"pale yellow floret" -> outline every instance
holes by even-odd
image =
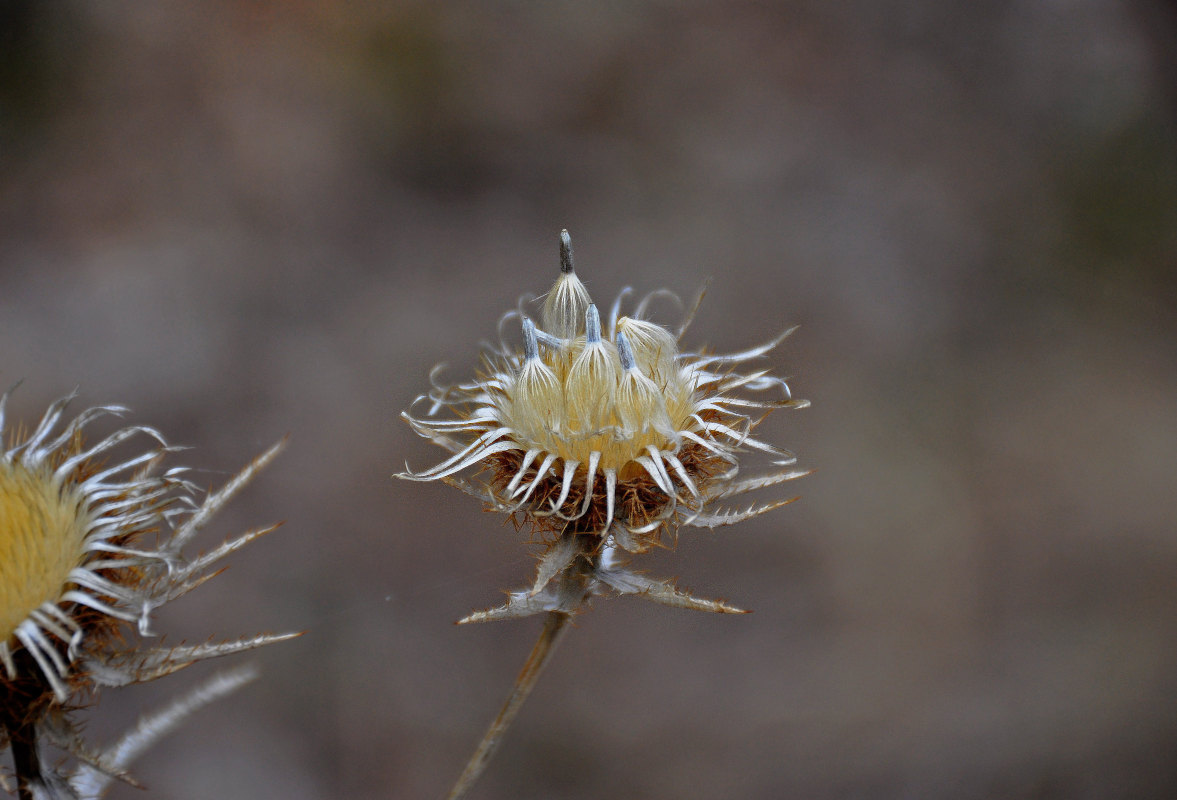
[[[663,450],[669,443],[669,439],[675,435],[667,413],[665,399],[655,384],[636,368],[625,371],[619,384],[616,401],[617,412],[623,426],[632,436],[644,442],[635,449],[644,450],[646,443],[653,444]]]
[[[599,341],[585,345],[572,361],[564,385],[568,427],[570,434],[589,434],[618,424],[614,405],[620,374],[620,366],[615,345],[610,342]]]
[[[555,446],[555,438],[562,426],[564,401],[562,383],[551,368],[538,358],[533,358],[526,361],[511,388],[507,423],[517,430],[520,436],[530,440],[544,450],[552,450]]]
[[[677,341],[672,333],[656,323],[622,316],[617,323],[617,334],[625,337],[629,343],[638,367],[660,391],[668,421],[673,430],[682,430],[689,425],[689,417],[695,410],[695,393],[698,388],[693,372],[678,363]]]
[[[56,488],[49,470],[30,470],[19,464],[0,463],[0,642],[7,641],[29,614],[46,603],[56,603],[67,589],[66,585],[71,571],[82,563],[88,521],[82,504],[74,493]]]

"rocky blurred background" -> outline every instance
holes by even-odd
[[[264,679],[196,718],[137,765],[149,794],[118,786],[112,798],[409,798],[442,796],[498,707],[539,629],[539,620],[457,628],[452,621],[528,580],[534,564],[522,536],[447,486],[392,481],[390,473],[441,457],[397,419],[441,360],[458,376],[476,367],[476,345],[522,292],[545,292],[557,269],[557,231],[571,229],[580,273],[602,302],[625,285],[691,294],[714,278],[687,342],[735,350],[801,324],[772,362],[814,406],[774,417],[765,432],[818,472],[791,487],[802,500],[759,520],[713,534],[685,532],[675,553],[655,553],[643,566],[756,610],[740,619],[678,612],[627,598],[597,602],[562,647],[476,793],[479,798],[1173,798],[1177,782],[1177,8],[1163,1],[1072,0],[537,3],[87,2],[9,0],[0,9],[0,384],[17,382],[9,418],[33,421],[51,400],[80,386],[78,405],[120,402],[181,445],[198,481],[213,486],[286,432],[290,448],[221,518],[204,542],[278,518],[287,525],[235,558],[229,572],[162,615],[167,641],[305,628],[305,637],[259,654]],[[196,669],[155,686],[104,695],[89,726],[99,740],[201,677]]]

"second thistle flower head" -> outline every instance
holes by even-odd
[[[399,477],[416,480],[445,480],[542,531],[556,534],[555,552],[572,534],[583,538],[567,557],[582,553],[593,563],[595,577],[622,591],[652,592],[651,587],[627,588],[634,576],[609,580],[617,549],[642,553],[681,524],[710,527],[734,523],[784,504],[776,501],[740,511],[715,507],[719,501],[798,477],[794,456],[753,436],[758,414],[807,403],[793,399],[785,381],[762,370],[740,373],[739,366],[769,353],[789,332],[764,345],[731,356],[680,351],[678,334],[644,318],[649,296],[629,315],[621,315],[628,288],[615,300],[605,321],[575,271],[568,232],[560,233],[560,274],[543,303],[538,325],[521,312],[508,312],[503,320],[519,317],[523,348],[500,344],[487,355],[488,370],[471,382],[452,386],[435,384],[426,416],[403,415],[416,432],[454,453],[448,460],[421,472],[406,471]],[[764,453],[772,468],[758,477],[738,479],[742,456],[749,451]],[[561,569],[564,556],[550,553],[530,597],[536,597]],[[458,476],[469,469],[484,477],[473,483]],[[444,407],[453,411],[452,419],[435,418]]]
[[[258,647],[290,636],[263,635],[235,641],[170,646],[146,644],[152,612],[216,576],[222,559],[273,528],[244,533],[199,556],[186,556],[187,546],[213,515],[279,452],[280,445],[270,449],[234,477],[225,487],[202,498],[179,466],[161,471],[161,461],[174,450],[153,427],[128,426],[87,444],[86,430],[95,420],[124,413],[122,406],[91,407],[62,425],[72,395],[53,403],[29,434],[18,428],[0,448],[0,751],[11,750],[20,797],[86,799],[100,797],[112,779],[127,779],[126,766],[142,748],[174,726],[188,711],[236,687],[248,678],[225,676],[147,720],[103,752],[85,744],[71,711],[94,699],[100,689],[151,681],[197,662]],[[71,774],[41,756],[45,744],[52,744],[77,758],[79,765]],[[8,394],[0,395],[0,435],[4,434],[4,412]],[[140,637],[128,636],[127,626],[137,626]]]

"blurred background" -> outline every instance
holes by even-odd
[[[813,408],[776,414],[764,432],[818,471],[790,487],[799,503],[717,534],[685,531],[675,552],[651,554],[640,566],[756,611],[742,618],[678,612],[630,598],[599,601],[579,619],[474,795],[480,798],[1173,798],[1177,781],[1177,7],[1164,1],[1075,0],[524,3],[86,2],[9,0],[0,9],[0,384],[22,381],[9,418],[33,423],[51,400],[80,386],[76,407],[120,402],[181,445],[199,483],[214,486],[287,432],[289,450],[221,515],[202,543],[281,518],[286,526],[236,556],[228,573],[161,614],[168,641],[300,629],[307,635],[258,654],[263,680],[198,716],[136,765],[147,794],[120,785],[112,798],[418,798],[444,795],[504,697],[541,625],[538,619],[459,629],[452,621],[530,580],[535,561],[521,534],[447,486],[393,481],[392,472],[434,464],[443,455],[397,419],[441,360],[459,377],[477,367],[477,344],[522,292],[544,293],[557,272],[557,232],[571,230],[581,277],[605,304],[625,285],[690,294],[714,278],[687,344],[737,350],[801,325],[770,362]],[[90,716],[89,735],[103,741],[213,669],[203,666],[150,687],[107,693]]]

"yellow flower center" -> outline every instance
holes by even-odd
[[[87,521],[76,496],[54,487],[50,470],[32,471],[18,464],[0,464],[0,641],[6,641],[31,612],[47,602],[56,602],[64,592],[71,570],[82,563]]]
[[[668,370],[660,386],[635,367],[623,369],[616,344],[608,341],[586,342],[582,336],[565,352],[541,349],[535,357],[528,358],[498,404],[501,416],[526,446],[551,453],[567,461],[586,464],[595,451],[599,456],[601,469],[639,469],[633,460],[647,455],[647,448],[677,450],[677,431],[687,426],[692,388],[676,371]]]

